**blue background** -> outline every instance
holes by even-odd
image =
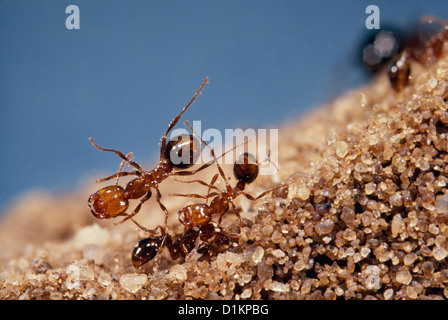
[[[261,0],[121,1],[46,1],[0,0],[0,207],[4,207],[26,191],[36,188],[57,192],[74,190],[96,174],[115,172],[120,161],[115,155],[98,152],[87,139],[92,135],[101,146],[119,149],[125,153],[133,151],[135,161],[148,165],[157,160],[160,139],[168,124],[193,95],[205,76],[209,76],[210,82],[194,105],[185,115],[184,120],[202,120],[202,128],[278,127],[286,120],[298,117],[311,108],[334,97],[349,88],[362,84],[367,79],[356,59],[359,42],[370,32],[365,28],[366,7],[373,3],[380,7],[381,26],[388,24],[404,29],[425,14],[434,14],[447,20],[446,1],[364,1],[356,0],[334,1]],[[65,25],[67,5],[76,4],[80,10],[80,30],[68,30]]]

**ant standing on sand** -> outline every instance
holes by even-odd
[[[200,180],[184,181],[188,183],[199,183],[208,187],[207,195],[191,194],[173,194],[171,195],[206,199],[214,197],[210,205],[204,204],[194,204],[186,206],[178,212],[180,222],[187,228],[183,234],[176,238],[167,234],[164,228],[160,227],[161,235],[157,237],[150,237],[140,240],[132,253],[132,263],[136,269],[154,259],[154,275],[158,271],[160,258],[164,248],[168,248],[171,258],[175,260],[181,257],[189,261],[196,251],[202,254],[211,253],[219,253],[229,247],[232,238],[238,238],[239,234],[227,233],[210,221],[213,215],[220,214],[219,225],[224,214],[230,211],[231,205],[240,220],[240,231],[242,222],[241,217],[235,210],[233,200],[241,194],[254,201],[261,198],[271,192],[285,186],[281,185],[264,192],[256,198],[244,192],[245,185],[254,181],[258,177],[259,165],[254,156],[246,152],[241,155],[234,164],[233,168],[234,174],[238,181],[235,187],[231,187],[214,153],[208,144],[201,139],[202,143],[210,148],[212,156],[218,168],[219,173],[214,176],[210,184]],[[214,186],[220,174],[226,183],[226,191],[222,191]],[[147,229],[137,224],[142,230],[147,231]],[[187,122],[186,125],[194,132]],[[215,191],[210,193],[211,189]]]
[[[213,223],[208,223],[196,228],[190,228],[178,237],[174,237],[166,233],[165,229],[161,227],[161,235],[156,237],[150,237],[140,240],[132,253],[131,259],[135,269],[149,262],[154,259],[153,276],[157,273],[159,266],[159,261],[164,248],[168,248],[172,260],[176,260],[183,257],[186,261],[190,261],[195,252],[208,253],[219,253],[226,249],[230,244],[231,238],[235,238],[235,235],[226,232],[222,230]]]
[[[202,143],[208,147],[217,166],[219,174],[216,174],[209,183],[199,180],[183,181],[186,183],[192,183],[196,182],[208,187],[208,191],[205,196],[196,194],[172,194],[170,195],[197,198],[207,199],[213,197],[210,204],[193,204],[185,207],[178,211],[179,220],[185,227],[195,227],[204,225],[210,222],[213,215],[220,215],[218,222],[219,226],[224,215],[231,210],[236,214],[240,221],[240,231],[242,226],[242,219],[235,207],[233,202],[239,195],[243,195],[251,201],[255,201],[263,197],[271,192],[285,186],[281,185],[265,191],[258,196],[254,197],[244,191],[246,186],[257,179],[259,171],[259,164],[254,156],[250,153],[246,152],[239,156],[235,162],[233,168],[234,175],[237,180],[235,187],[231,186],[226,176],[215,155],[214,151],[206,142],[201,139]],[[226,187],[225,191],[220,190],[213,185],[217,180],[220,174],[225,183]],[[189,124],[185,122],[188,127],[194,132]],[[214,192],[210,192],[213,188]]]
[[[167,137],[169,133],[177,123],[182,115],[190,106],[200,93],[202,89],[208,81],[206,77],[202,84],[188,104],[183,109],[174,119],[170,124],[162,137],[159,162],[157,166],[153,170],[149,171],[144,170],[139,164],[129,159],[132,155],[130,152],[126,157],[121,151],[113,149],[108,149],[98,146],[92,138],[89,138],[95,147],[102,151],[113,152],[123,159],[122,163],[118,172],[107,177],[97,180],[97,182],[107,181],[114,178],[117,179],[115,185],[105,187],[90,196],[88,200],[88,204],[91,209],[92,214],[99,219],[107,219],[114,218],[118,216],[126,216],[117,225],[129,219],[135,222],[132,218],[138,213],[142,205],[151,198],[152,194],[151,188],[155,190],[157,194],[156,200],[161,208],[165,213],[165,225],[167,224],[168,212],[166,208],[160,201],[161,195],[158,185],[169,176],[181,176],[192,175],[206,168],[212,163],[206,164],[193,171],[173,171],[176,170],[189,168],[194,165],[201,151],[200,144],[193,135],[180,135],[167,143]],[[136,176],[136,178],[127,183],[125,188],[118,185],[118,179],[124,176]],[[130,199],[141,199],[140,202],[133,211],[129,214],[125,212],[128,208]],[[127,172],[121,171],[126,162],[136,170]],[[174,160],[174,155],[183,160],[180,162]],[[151,233],[157,233],[154,229]]]

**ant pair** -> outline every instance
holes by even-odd
[[[109,149],[103,148],[97,145],[93,138],[88,138],[98,150],[109,152],[113,152],[123,159],[118,172],[107,177],[97,180],[97,182],[101,182],[116,178],[115,184],[101,189],[89,197],[88,204],[91,209],[92,214],[99,219],[108,219],[120,216],[126,217],[116,224],[120,224],[130,219],[135,222],[132,218],[138,213],[142,205],[152,197],[152,189],[156,190],[156,200],[161,208],[165,213],[165,226],[168,218],[168,211],[161,201],[161,195],[158,185],[171,176],[183,176],[192,175],[208,167],[211,164],[206,164],[195,170],[189,171],[181,169],[187,169],[195,164],[201,152],[200,142],[192,135],[180,135],[167,142],[167,138],[169,133],[178,122],[182,115],[192,104],[208,81],[206,77],[202,84],[188,104],[182,110],[173,120],[169,125],[165,133],[162,137],[159,161],[158,165],[151,171],[146,171],[137,163],[131,160],[132,152],[125,156],[122,152],[114,149]],[[125,213],[129,206],[129,200],[134,199],[141,199],[139,203],[135,208],[131,214]],[[124,187],[118,185],[119,178],[126,176],[137,176]],[[135,169],[134,171],[124,172],[122,169],[126,163]],[[152,233],[157,233],[154,229]]]
[[[232,237],[237,239],[238,235],[225,232],[211,221],[213,215],[220,215],[218,223],[220,226],[223,215],[232,210],[239,217],[241,230],[242,220],[233,202],[239,195],[243,195],[250,200],[254,201],[283,186],[279,186],[264,192],[257,197],[252,196],[244,191],[246,185],[253,182],[257,178],[259,171],[259,165],[254,156],[246,152],[239,157],[235,163],[233,169],[237,182],[235,187],[231,186],[216,158],[214,151],[207,143],[200,139],[210,150],[214,161],[207,163],[195,170],[188,171],[183,169],[188,169],[195,164],[202,151],[201,144],[193,134],[179,136],[168,142],[167,137],[169,133],[178,122],[183,114],[192,104],[208,81],[207,77],[192,99],[172,121],[162,138],[159,162],[155,169],[146,172],[138,163],[130,160],[132,153],[125,155],[118,150],[102,148],[91,138],[90,139],[94,146],[101,151],[112,152],[118,155],[122,160],[118,172],[107,177],[96,180],[100,182],[116,179],[115,184],[101,189],[89,197],[88,204],[93,215],[100,219],[107,219],[125,216],[116,224],[120,224],[130,219],[140,228],[152,235],[157,234],[157,228],[160,228],[160,236],[146,238],[140,241],[132,254],[132,262],[136,268],[153,259],[159,260],[164,247],[167,246],[174,261],[180,257],[188,259],[195,253],[219,252],[227,247]],[[214,176],[210,183],[199,180],[182,181],[186,183],[192,183],[196,182],[208,187],[207,195],[191,194],[174,194],[172,195],[194,198],[201,198],[206,200],[206,204],[191,204],[178,211],[179,221],[187,228],[185,232],[177,238],[171,236],[165,231],[169,212],[161,201],[161,195],[158,185],[171,176],[190,176],[210,166],[213,162],[217,164],[219,173]],[[132,218],[140,211],[141,206],[152,197],[152,189],[156,191],[156,200],[165,215],[165,227],[160,226],[153,230],[145,228]],[[140,199],[139,203],[130,215],[127,211],[131,199]],[[120,178],[126,176],[137,176],[123,187],[118,184]],[[225,180],[226,190],[220,190],[214,185],[220,176]],[[133,171],[122,171],[126,163],[135,169]],[[183,158],[186,154],[187,161],[175,162],[174,158]],[[192,132],[197,135],[189,124],[185,122]],[[208,199],[214,197],[208,206]]]
[[[183,181],[186,183],[198,183],[209,188],[206,195],[190,194],[173,194],[171,195],[195,198],[201,198],[206,200],[206,204],[195,204],[189,205],[178,211],[178,217],[180,222],[186,227],[199,227],[210,222],[213,215],[220,215],[218,223],[220,225],[224,215],[231,210],[236,214],[240,221],[240,231],[242,224],[242,220],[233,202],[239,195],[243,195],[251,201],[255,201],[263,197],[273,191],[283,186],[283,185],[272,188],[255,197],[245,192],[246,185],[252,183],[258,177],[260,164],[251,153],[245,152],[238,157],[234,163],[233,168],[233,172],[237,182],[234,188],[232,187],[216,157],[214,151],[206,142],[199,138],[205,146],[209,148],[213,159],[216,164],[219,173],[215,174],[210,183],[199,180]],[[220,190],[214,185],[217,180],[221,176],[225,183],[226,189],[225,191]],[[185,123],[195,135],[196,134],[191,126],[186,121]],[[213,198],[208,206],[208,199],[213,197]],[[233,149],[233,148],[223,153],[221,157],[226,153]],[[244,144],[248,143],[247,139]]]
[[[234,175],[237,180],[236,186],[232,188],[211,147],[201,139],[204,144],[210,149],[212,157],[218,168],[219,173],[214,176],[209,184],[201,180],[183,181],[187,183],[199,183],[208,187],[207,195],[191,194],[171,194],[177,196],[208,199],[213,197],[211,204],[191,204],[179,210],[178,215],[180,222],[187,228],[183,234],[176,238],[167,234],[161,226],[161,235],[157,237],[150,237],[140,240],[132,253],[132,262],[135,268],[139,267],[154,259],[155,263],[155,274],[159,267],[159,260],[164,248],[168,248],[171,258],[175,260],[181,257],[188,261],[197,252],[202,254],[209,253],[219,253],[229,246],[232,238],[238,238],[239,234],[225,232],[211,221],[213,215],[220,215],[218,225],[220,225],[223,215],[232,210],[238,217],[240,221],[240,231],[242,227],[242,219],[235,207],[233,202],[239,195],[243,195],[251,201],[255,201],[265,196],[271,192],[285,186],[281,185],[265,191],[256,197],[244,192],[245,186],[255,181],[258,175],[260,165],[252,154],[246,152],[239,156],[235,162],[233,168]],[[226,183],[226,191],[219,190],[214,185],[220,175]],[[142,230],[147,231],[144,227],[138,225]],[[194,132],[187,122],[186,125]]]

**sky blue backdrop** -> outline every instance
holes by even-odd
[[[380,7],[381,25],[390,24],[401,28],[415,22],[423,14],[435,14],[447,20],[447,1],[365,1],[355,0],[333,1],[261,0],[121,1],[48,1],[0,0],[0,206],[4,206],[28,190],[39,187],[55,192],[74,190],[91,175],[116,170],[119,160],[113,155],[100,152],[90,144],[87,137],[93,136],[100,145],[119,149],[126,153],[133,150],[136,161],[148,164],[156,160],[160,138],[169,123],[191,97],[206,75],[210,82],[194,105],[185,115],[185,120],[203,120],[203,128],[233,128],[277,126],[351,87],[361,84],[364,80],[361,68],[354,61],[358,43],[369,32],[365,27],[366,7],[373,3]],[[65,8],[72,3],[80,8],[80,30],[67,30]]]

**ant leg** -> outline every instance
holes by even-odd
[[[183,114],[190,106],[194,101],[200,93],[203,88],[208,81],[208,77],[206,77],[203,82],[202,84],[193,97],[190,101],[182,110],[172,121],[169,125],[167,130],[163,136],[162,137],[160,155],[160,159],[163,159],[166,147],[166,142],[168,134],[173,128],[177,123]]]
[[[239,228],[239,232],[240,234],[243,226],[243,221],[241,215],[240,216],[241,209],[237,209],[233,203],[231,203],[232,209],[232,210],[235,214],[238,217],[240,226]],[[219,220],[220,222],[222,220],[222,216],[226,213],[222,213]]]
[[[240,226],[239,227],[239,232],[238,234],[234,233],[230,233],[226,232],[224,230],[220,231],[222,232],[228,236],[231,237],[235,238],[239,238],[240,236],[243,225],[242,217],[241,216],[238,211],[232,203],[232,210],[235,214],[238,217]],[[221,214],[218,220],[218,225],[221,229],[221,224],[223,216],[228,212],[225,212]]]
[[[107,181],[113,178],[115,178],[117,179],[115,185],[117,184],[119,178],[125,176],[132,175],[141,176],[141,175],[140,171],[133,171],[131,172],[119,172],[111,175],[104,178],[98,179],[96,181],[97,183]]]
[[[164,234],[162,242],[156,255],[154,259],[154,265],[152,270],[153,270],[152,274],[149,276],[148,277],[148,281],[147,286],[151,286],[150,285],[155,277],[159,269],[160,261],[163,250],[165,246],[166,237],[167,237],[170,235],[163,233]],[[162,228],[161,228],[162,230],[164,229]]]
[[[174,180],[178,182],[185,183],[198,183],[207,187],[209,187],[209,193],[211,189],[214,189],[219,191],[219,189],[213,185],[216,181],[218,177],[218,174],[216,174],[213,178],[210,184],[207,183],[201,180],[191,180],[187,181],[175,179]]]
[[[170,173],[170,175],[175,176],[188,176],[196,174],[196,173],[205,169],[214,163],[212,162],[208,163],[203,165],[199,168],[195,170],[189,171],[179,171]]]
[[[257,164],[259,165],[260,167],[263,163],[268,162],[268,163],[273,165],[277,171],[278,173],[279,169],[279,168],[276,163],[271,161],[271,152],[269,149],[267,157],[262,161]]]
[[[210,193],[207,195],[206,196],[197,194],[183,194],[173,193],[169,195],[171,196],[176,196],[185,197],[194,198],[207,199],[211,197],[219,195],[218,193],[214,192],[212,193]]]
[[[116,223],[115,224],[115,225],[119,225],[132,218],[140,211],[141,207],[143,204],[144,203],[151,198],[151,193],[150,191],[141,199],[140,203],[139,203],[131,214],[127,214],[125,218],[124,218],[120,221]]]
[[[184,244],[182,244],[182,249],[186,255],[185,262],[189,262],[192,263],[197,273],[198,271],[199,273],[199,269],[197,265],[192,259],[193,255],[197,252],[198,249],[200,244],[198,239],[196,239],[194,248],[189,252],[188,251]]]
[[[212,179],[212,180],[210,184],[208,184],[201,180],[184,181],[176,180],[177,181],[185,183],[192,183],[196,182],[208,187],[209,187],[208,191],[206,196],[201,195],[197,194],[179,194],[175,193],[169,195],[174,196],[179,196],[195,198],[200,198],[208,200],[208,198],[219,195],[218,193],[214,192],[210,193],[212,188],[220,192],[218,188],[214,186],[214,184],[218,178],[218,174],[216,174]]]
[[[122,171],[124,167],[127,162],[128,161],[123,160],[120,165],[119,169],[117,173],[120,174]],[[129,161],[133,154],[132,152],[131,152],[127,154],[126,157],[128,160]],[[118,185],[119,180],[120,176],[118,175],[117,174],[115,185]]]
[[[213,148],[209,147],[211,146],[205,142],[193,129],[187,121],[184,122],[195,135],[198,136],[201,141],[205,145],[209,148],[214,161],[216,164],[218,168],[218,170],[220,174],[224,180],[228,191],[232,190],[232,189],[224,172],[218,161]],[[226,153],[235,148],[237,147],[235,147],[228,150],[221,155],[221,157]]]
[[[214,160],[210,162],[205,164],[198,168],[198,169],[190,171],[179,171],[171,173],[171,175],[186,176],[192,175],[207,168],[208,167],[213,164]],[[226,154],[231,151],[235,150],[236,148],[240,146],[241,145],[238,145],[234,147],[229,149],[224,152],[218,157],[214,157],[217,163],[217,159],[221,158]],[[202,140],[198,135],[192,128],[187,121],[183,122],[188,126],[195,135],[198,136],[201,141],[211,149],[209,145]],[[214,150],[213,152],[213,157],[214,155]]]
[[[226,236],[230,238],[239,238],[241,234],[234,233],[230,233],[226,231],[222,230],[220,232]]]
[[[157,228],[161,228],[160,226],[155,229],[149,229],[145,227],[144,227],[132,218],[129,219],[133,222],[134,222],[134,224],[145,232],[146,232],[152,235],[157,234]]]
[[[423,16],[420,20],[421,23],[436,23],[444,27],[447,27],[448,23],[447,21],[443,21],[443,20],[434,16]]]
[[[156,200],[162,210],[165,214],[165,228],[167,228],[167,224],[169,215],[169,211],[167,209],[160,200],[162,196],[159,189],[157,188],[156,187],[157,195]]]
[[[255,198],[251,195],[245,192],[242,192],[243,195],[248,199],[252,201],[258,200],[259,199],[265,196],[271,192],[286,186],[289,184],[283,184],[265,191],[256,197]]]
[[[90,137],[89,139],[96,148],[102,151],[110,152],[114,152],[115,153],[126,162],[138,170],[143,172],[144,171],[140,166],[140,165],[135,162],[130,160],[121,152],[117,150],[113,149],[109,149],[103,148],[97,145],[95,141]]]
[[[211,194],[215,194],[210,192],[212,188],[218,190],[219,192],[219,189],[218,188],[214,186],[214,184],[218,178],[219,177],[217,173],[212,179],[209,186],[207,193],[206,203],[208,206],[208,196],[209,198]]]

